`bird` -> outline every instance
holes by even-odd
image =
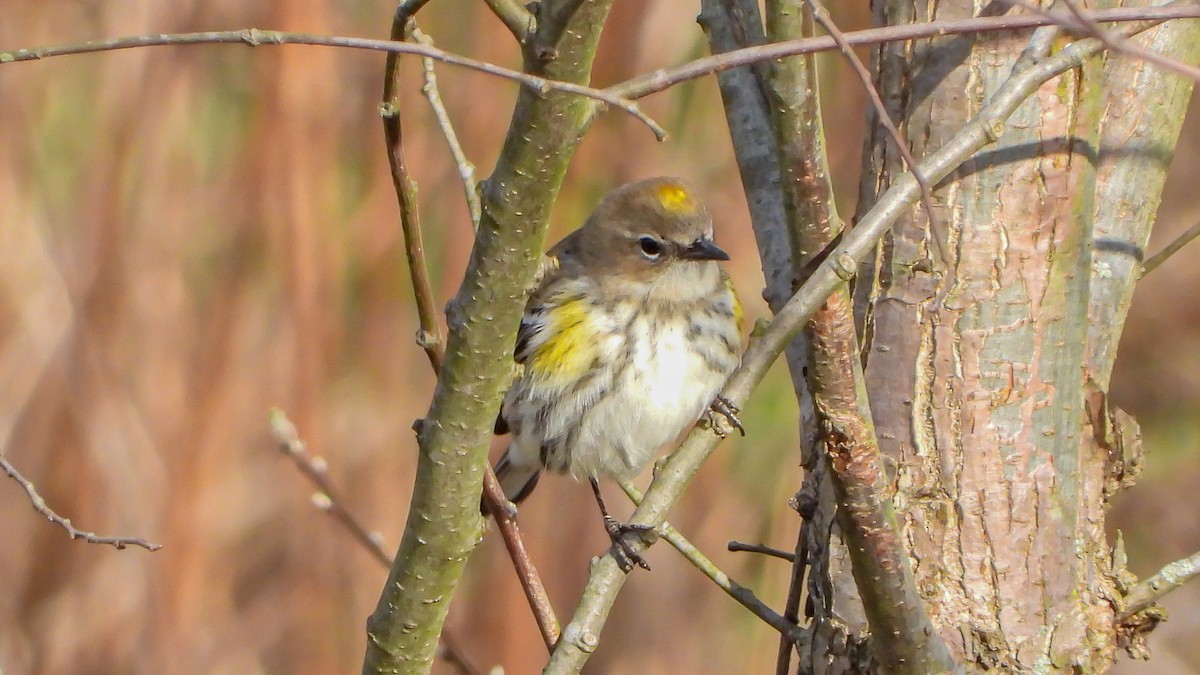
[[[619,522],[609,514],[600,491],[599,478],[625,480],[636,476],[673,440],[704,416],[721,415],[744,435],[737,408],[718,394],[741,360],[743,311],[730,279],[717,263],[730,258],[714,241],[712,217],[694,191],[677,177],[655,177],[622,186],[605,195],[583,225],[549,249],[547,269],[528,299],[513,352],[518,372],[505,396],[496,423],[496,432],[512,435],[494,470],[507,499],[516,504],[530,495],[543,470],[589,480],[620,566],[628,573],[634,563],[648,570],[650,565],[624,540],[627,532],[645,533],[649,528]]]

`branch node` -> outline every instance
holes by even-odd
[[[857,265],[855,258],[848,253],[841,253],[834,258],[834,271],[838,277],[844,281],[850,281],[857,273]]]

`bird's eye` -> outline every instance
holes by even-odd
[[[638,241],[638,245],[643,255],[650,260],[654,260],[660,257],[663,252],[663,244],[651,236],[641,236]]]

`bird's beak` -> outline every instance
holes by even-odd
[[[701,261],[705,260],[722,261],[727,261],[731,258],[724,250],[719,247],[710,239],[705,238],[696,241],[681,250],[680,257],[686,260],[694,260]]]

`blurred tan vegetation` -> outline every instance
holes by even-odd
[[[275,448],[266,429],[270,406],[286,409],[313,452],[325,457],[348,506],[394,550],[405,520],[415,455],[411,423],[425,412],[433,382],[420,349],[377,111],[383,55],[313,47],[206,46],[138,49],[0,67],[0,450],[36,483],[51,505],[82,529],[147,538],[165,546],[157,553],[84,545],[35,515],[16,483],[0,482],[0,669],[7,673],[356,673],[363,650],[365,618],[373,608],[386,571],[308,500],[313,489]],[[1133,570],[1142,574],[1200,547],[1200,523],[1190,499],[1200,478],[1200,325],[1198,244],[1154,274],[1140,288],[1118,365],[1114,397],[1142,420],[1152,458],[1142,484],[1121,498],[1112,523],[1126,534]],[[717,217],[717,238],[733,255],[732,271],[753,319],[765,315],[755,250],[714,80],[710,78],[649,98],[644,107],[672,133],[665,145],[619,112],[606,112],[582,144],[555,212],[552,239],[579,222],[604,191],[626,181],[657,174],[680,174],[699,187]],[[762,556],[724,552],[730,538],[791,548],[797,520],[783,504],[799,481],[791,387],[778,367],[744,411],[749,437],[728,440],[699,478],[671,520],[736,578],[781,606],[789,568]],[[655,572],[633,575],[590,672],[693,673],[771,672],[777,637],[661,544],[648,553]],[[255,27],[328,34],[386,37],[394,4],[379,1],[275,0],[260,2],[8,0],[0,9],[0,49],[123,35]],[[504,551],[492,532],[473,558],[451,609],[449,628],[475,665],[525,673],[540,665],[545,653]],[[430,263],[441,299],[453,295],[470,250],[471,231],[456,172],[420,92],[420,63],[407,58],[404,121],[409,163],[418,181]],[[559,613],[568,616],[586,576],[588,559],[607,543],[588,489],[565,479],[547,479],[522,509],[522,527]],[[593,83],[603,85],[706,53],[693,1],[617,2],[598,57]],[[442,92],[467,152],[485,178],[504,137],[516,85],[466,70],[439,66]],[[520,58],[508,35],[480,3],[434,2],[419,18],[440,47],[518,68]],[[835,174],[850,213],[860,154],[863,96],[836,56],[827,55],[824,94]],[[1194,586],[1172,596],[1173,618],[1153,639],[1155,673],[1200,671],[1200,589]],[[1199,219],[1200,123],[1191,116],[1155,237],[1160,244]],[[865,7],[840,15],[844,29],[866,26]]]

